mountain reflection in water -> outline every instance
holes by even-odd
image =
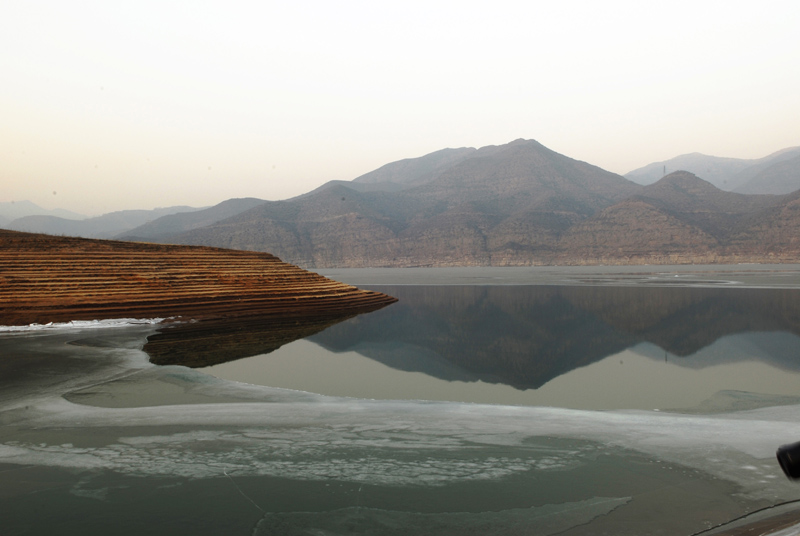
[[[536,389],[558,376],[645,342],[689,362],[693,355],[723,337],[740,334],[756,337],[763,332],[774,332],[772,349],[754,357],[771,358],[773,365],[792,370],[799,369],[800,295],[797,290],[554,286],[384,286],[379,289],[399,298],[400,302],[373,314],[361,316],[312,336],[310,340],[336,353],[352,350],[397,369],[422,372],[447,380],[479,379],[484,382],[505,384],[521,389]],[[431,354],[444,363],[433,363]],[[731,361],[742,357],[730,354]]]
[[[379,399],[415,399],[522,405],[539,405],[591,409],[641,409],[664,408],[685,411],[714,412],[796,402],[800,378],[800,291],[792,289],[615,287],[503,285],[481,286],[395,286],[378,286],[401,301],[379,311],[346,320],[323,330],[319,326],[306,330],[311,336],[280,348],[262,346],[261,355],[204,368],[205,372],[225,379],[336,396]],[[214,345],[226,348],[218,356],[251,354],[258,349],[247,341],[267,338],[262,325],[254,335],[243,332]],[[172,344],[191,357],[198,346],[212,344],[203,334],[199,341]],[[202,359],[190,366],[202,366]]]

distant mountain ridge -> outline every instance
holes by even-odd
[[[163,240],[170,236],[213,224],[219,221],[265,203],[265,201],[257,198],[242,198],[238,199],[229,199],[211,207],[200,209],[195,209],[189,212],[174,213],[157,218],[153,218],[123,232],[117,234],[116,238],[128,240]]]
[[[636,193],[641,188],[620,176],[554,152],[532,140],[517,140],[512,143],[463,152],[447,166],[439,166],[434,177],[421,184],[398,191],[359,191],[342,184],[335,184],[294,199],[267,203],[216,224],[171,237],[176,242],[186,244],[211,244],[221,247],[271,251],[282,258],[307,267],[490,264],[531,264],[531,252],[552,250],[562,232],[604,207]],[[393,177],[397,174],[387,173],[383,177]],[[416,167],[406,162],[406,169]]]
[[[615,264],[711,262],[786,262],[800,260],[800,246],[792,234],[800,229],[797,195],[748,195],[724,191],[689,172],[675,172],[646,187],[592,165],[557,153],[532,140],[517,140],[505,145],[431,153],[418,161],[384,166],[367,176],[394,186],[406,181],[407,187],[363,191],[358,185],[383,183],[334,182],[291,200],[268,202],[213,224],[168,237],[178,243],[272,252],[288,262],[311,268],[335,267],[578,264]]]
[[[721,190],[752,194],[785,194],[800,189],[800,147],[791,147],[776,152],[759,159],[724,158],[696,153],[681,155],[665,161],[653,163],[625,174],[626,178],[639,184],[646,185],[654,183],[665,175],[675,171],[688,171],[708,181]]]
[[[51,215],[28,215],[7,221],[0,216],[0,228],[19,231],[71,237],[149,241],[166,241],[169,236],[212,224],[266,202],[258,198],[228,199],[212,207],[201,207],[177,206],[144,210],[127,210],[112,212],[95,217],[80,219],[68,219]],[[21,202],[25,212],[43,210],[29,202]]]
[[[27,200],[22,201],[0,202],[0,225],[7,223],[19,218],[35,215],[42,215],[51,216],[74,220],[79,220],[87,218],[87,216],[63,209],[55,209],[51,210],[45,209]]]
[[[747,194],[785,194],[800,189],[800,152],[794,157],[780,160],[767,166],[754,166],[742,172],[740,176],[746,175],[747,181],[734,191]]]
[[[676,171],[645,186],[598,167],[552,151],[536,141],[519,139],[504,145],[442,150],[417,158],[390,163],[351,181],[332,181],[292,199],[271,202],[253,198],[232,199],[206,209],[163,216],[115,235],[125,240],[200,245],[269,252],[284,260],[307,268],[445,266],[524,266],[533,265],[800,262],[800,189],[786,194],[748,194],[722,190],[711,181],[688,171]],[[718,179],[726,173],[754,181],[790,184],[800,158],[800,148],[790,148],[754,161],[687,155],[687,162],[712,162]]]
[[[562,251],[559,258],[569,263],[572,258],[578,264],[578,256],[590,263],[631,264],[651,263],[656,264],[763,262],[786,262],[800,259],[800,248],[790,233],[800,227],[800,192],[781,196],[752,196],[722,191],[691,173],[680,171],[668,175],[655,184],[643,188],[640,194],[605,209],[593,217],[571,229],[562,242]]]
[[[185,206],[177,206],[150,210],[127,210],[108,213],[101,216],[77,220],[45,215],[32,215],[16,219],[6,224],[5,228],[18,231],[88,238],[109,238],[162,216],[183,212],[191,212],[201,209]]]

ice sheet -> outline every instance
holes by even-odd
[[[122,435],[97,448],[45,444],[37,445],[6,441],[0,447],[0,461],[9,463],[106,468],[139,474],[177,474],[196,477],[218,474],[222,467],[251,474],[291,474],[296,478],[333,477],[376,483],[473,478],[497,478],[515,471],[553,469],[568,466],[581,452],[572,449],[544,458],[491,457],[478,461],[395,461],[393,456],[418,451],[468,451],[472,449],[506,447],[524,449],[525,441],[537,437],[558,437],[593,441],[605,445],[632,449],[665,460],[688,465],[757,488],[759,483],[781,484],[779,469],[772,459],[777,446],[800,437],[797,407],[770,408],[721,416],[701,416],[643,412],[596,412],[559,409],[434,403],[369,401],[319,398],[314,401],[293,401],[293,394],[265,391],[272,399],[283,398],[282,402],[210,404],[111,409],[83,406],[56,399],[30,407],[27,425],[38,429],[79,430],[112,430]],[[151,435],[124,435],[126,429],[137,430],[152,428]],[[164,428],[189,427],[195,431],[163,434]]]
[[[59,330],[80,330],[106,328],[118,328],[133,325],[139,325],[158,324],[170,318],[153,318],[147,319],[121,318],[118,319],[91,320],[87,321],[53,322],[45,324],[33,324],[18,326],[4,326],[0,325],[0,333],[4,334],[22,332],[35,332]]]
[[[518,482],[520,490],[554,498],[531,508],[438,517],[442,533],[457,533],[459,527],[492,523],[502,527],[552,513],[556,531],[570,503],[580,507],[572,523],[582,515],[593,518],[608,509],[627,508],[629,494],[601,494],[575,488],[560,475],[590,475],[607,460],[635,459],[631,474],[646,473],[664,475],[663,489],[717,479],[733,483],[737,500],[772,502],[797,497],[797,488],[783,477],[773,455],[778,445],[800,439],[800,413],[794,405],[711,415],[693,415],[648,411],[592,411],[552,408],[409,401],[382,401],[334,397],[223,381],[183,367],[153,367],[138,348],[147,329],[133,326],[128,337],[94,339],[90,332],[43,334],[15,339],[17,351],[23,344],[32,355],[58,353],[77,367],[58,372],[59,383],[48,383],[36,376],[0,402],[0,464],[27,469],[38,467],[86,473],[112,472],[127,478],[223,479],[235,482],[268,478],[315,484],[341,482],[381,489],[446,489],[489,486]],[[423,512],[347,508],[319,513],[267,514],[257,527],[267,532],[274,523],[289,522],[298,526],[330,530],[356,520],[367,528],[400,525],[416,527],[433,526]],[[73,496],[104,501],[108,486],[81,480],[72,487]],[[90,406],[91,397],[113,399],[118,396],[127,402],[119,407]],[[186,395],[159,400],[165,385]],[[615,464],[594,478],[603,483],[615,474]],[[131,393],[145,393],[144,400],[131,398]],[[541,483],[560,482],[562,496],[553,485]],[[554,504],[554,510],[540,509],[546,504]],[[703,486],[697,497],[706,496]]]

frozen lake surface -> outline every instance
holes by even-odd
[[[641,297],[635,289],[649,284],[592,284],[588,296],[560,283],[504,295],[498,284],[477,290],[470,284],[448,291],[409,286],[398,305],[336,325],[263,356],[228,363],[263,362],[238,382],[184,366],[153,366],[141,348],[158,327],[150,324],[10,331],[0,335],[0,518],[7,533],[231,534],[692,534],[766,506],[800,498],[800,487],[785,479],[773,456],[778,445],[800,440],[800,420],[792,355],[797,355],[797,274],[775,273],[777,292],[766,285],[767,272],[757,274],[758,284],[740,282],[732,272],[702,278],[733,281],[720,289],[689,283]],[[321,369],[321,360],[341,358],[346,384],[371,383],[351,379],[370,365],[435,383],[421,395],[381,397],[364,395],[325,396],[322,386],[301,391],[257,384],[256,372],[273,356],[288,367],[292,359],[312,358],[304,375],[332,378],[337,368]],[[693,372],[706,375],[680,397],[642,406],[640,395],[601,396],[628,383],[646,382],[646,400],[658,383],[687,382]],[[460,388],[436,401],[389,398],[423,398],[452,384],[498,388],[520,398],[498,401],[494,392],[478,404]],[[517,356],[497,367],[480,352],[487,346],[498,356]],[[720,381],[715,368],[747,366]],[[657,297],[662,307],[655,313],[641,305]],[[545,364],[524,369],[526,354]],[[498,321],[484,332],[485,312]],[[614,384],[626,367],[653,371],[634,370]],[[549,389],[548,403],[534,396]],[[750,377],[777,370],[759,382]]]

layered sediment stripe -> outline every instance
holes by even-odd
[[[392,297],[337,282],[287,263],[268,253],[201,247],[113,241],[51,236],[0,230],[0,325],[17,325],[74,320],[89,320],[128,317],[178,316],[194,318],[287,315],[308,316],[355,314],[379,308],[395,301]]]

